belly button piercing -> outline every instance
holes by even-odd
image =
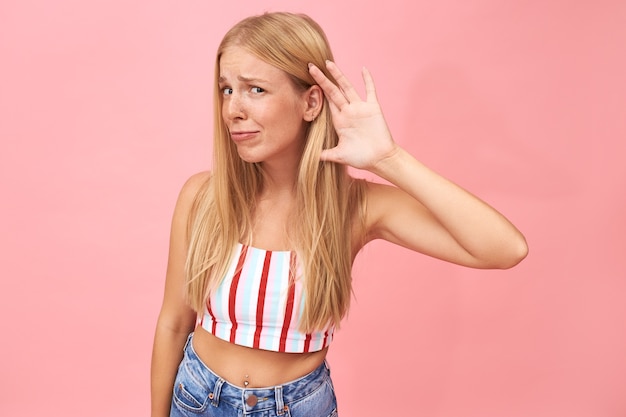
[[[247,375],[245,375],[245,378],[243,383],[244,387],[247,387],[249,385],[249,381],[248,380],[249,376]]]

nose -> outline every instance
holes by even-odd
[[[224,99],[224,105],[223,110],[224,114],[227,118],[231,120],[240,119],[245,119],[245,113],[242,99],[239,94],[233,92],[231,95]]]

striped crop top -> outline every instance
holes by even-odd
[[[311,333],[303,333],[298,330],[298,324],[303,312],[304,304],[303,284],[295,251],[269,251],[237,243],[232,261],[221,284],[211,292],[200,320],[200,325],[206,330],[219,338],[242,346],[280,352],[298,353],[319,351],[328,346],[333,338],[334,326]]]

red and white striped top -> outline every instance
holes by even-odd
[[[219,338],[242,346],[280,352],[298,353],[319,351],[329,345],[333,336],[334,326],[311,333],[303,333],[298,330],[298,324],[303,312],[305,299],[303,289],[302,275],[294,251],[269,251],[241,244],[237,244],[233,258],[226,275],[219,287],[212,291],[207,301],[200,323],[203,328]]]

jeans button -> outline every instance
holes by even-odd
[[[247,405],[251,407],[253,407],[258,403],[258,399],[256,395],[252,394],[251,395],[247,397],[246,402]]]

